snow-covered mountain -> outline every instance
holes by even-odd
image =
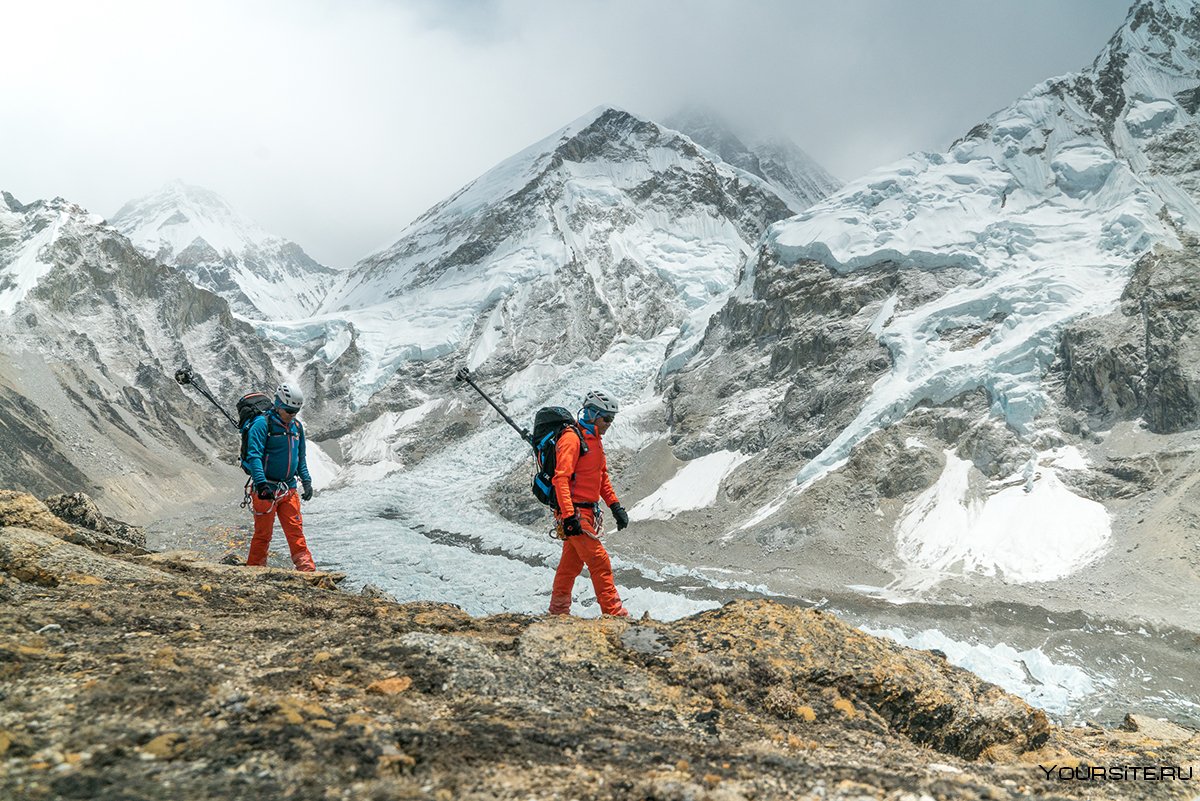
[[[237,315],[253,320],[290,320],[308,317],[320,304],[339,272],[316,262],[296,243],[262,230],[259,226],[238,214],[223,198],[209,190],[174,181],[152,194],[125,204],[111,220],[113,226],[130,238],[142,253],[161,262],[180,267],[197,286],[223,296]]]
[[[180,272],[140,255],[129,240],[97,216],[61,198],[24,204],[5,192],[0,198],[0,421],[0,484],[41,494],[87,490],[109,511],[142,519],[219,489],[237,497],[240,472],[227,465],[237,448],[237,438],[223,418],[194,393],[184,392],[173,380],[175,369],[190,363],[208,382],[209,389],[228,405],[243,392],[276,377],[271,357],[249,326],[232,316],[224,299],[192,285]]]
[[[876,561],[914,587],[965,574],[1025,583],[1065,579],[1087,565],[1107,565],[1123,523],[1108,498],[1140,494],[1155,483],[1112,462],[1129,457],[1127,442],[1096,433],[1078,399],[1096,400],[1112,387],[1113,356],[1092,332],[1064,351],[1064,335],[1085,320],[1114,312],[1135,269],[1153,274],[1156,248],[1180,251],[1169,263],[1195,259],[1200,140],[1200,11],[1195,0],[1142,0],[1089,70],[1046,81],[976,127],[944,153],[918,153],[857,180],[819,204],[771,228],[731,299],[709,328],[698,356],[667,382],[676,454],[691,458],[730,452],[752,456],[737,462],[724,485],[730,544],[772,531],[772,545],[802,552],[880,553]],[[1154,317],[1153,304],[1170,304],[1169,295],[1142,294],[1143,312]],[[1176,381],[1166,383],[1178,409],[1189,392]],[[1148,346],[1144,339],[1121,344],[1139,352]],[[1148,407],[1129,401],[1123,408],[1140,414]],[[1150,353],[1140,364],[1172,361]]]
[[[600,107],[497,166],[409,225],[395,244],[357,264],[331,292],[317,319],[302,326],[272,326],[281,339],[298,342],[315,335],[326,356],[339,356],[353,342],[353,397],[360,406],[381,389],[401,366],[451,359],[497,374],[511,374],[539,361],[561,366],[579,359],[596,360],[623,342],[663,339],[660,350],[674,341],[678,354],[697,341],[708,319],[734,285],[739,267],[768,224],[788,216],[789,206],[767,182],[714,159],[685,136],[620,110]]]
[[[790,139],[781,135],[756,138],[738,137],[724,118],[711,109],[693,107],[682,110],[666,119],[665,124],[680,131],[727,163],[764,179],[784,198],[795,212],[803,211],[836,191],[842,184]]]

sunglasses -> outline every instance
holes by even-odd
[[[294,415],[300,411],[300,407],[294,407],[280,404],[277,408],[282,412]]]
[[[596,420],[602,420],[609,424],[613,423],[616,417],[612,415],[598,415]]]

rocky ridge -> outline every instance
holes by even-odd
[[[183,392],[173,379],[175,370],[189,363],[210,380],[209,389],[222,399],[234,398],[276,375],[270,349],[247,325],[234,317],[224,299],[194,286],[176,270],[144,257],[124,236],[96,216],[63,199],[21,204],[8,194],[0,216],[0,290],[7,306],[0,315],[0,423],[0,445],[7,457],[0,466],[5,483],[46,495],[85,486],[108,513],[144,515],[238,480],[229,466],[238,447],[226,421],[200,397]]]
[[[1192,783],[1176,780],[1101,782],[1048,779],[1044,769],[1076,771],[1091,765],[1193,766],[1200,757],[1200,735],[1177,726],[1131,716],[1126,731],[1097,728],[1060,729],[1038,711],[929,652],[914,651],[852,630],[827,613],[763,601],[741,601],[676,622],[560,619],[517,614],[474,619],[452,605],[394,603],[375,591],[356,596],[335,589],[341,576],[216,565],[184,552],[111,556],[62,540],[67,525],[27,494],[9,493],[0,498],[0,660],[5,703],[0,710],[0,792],[24,798],[158,797],[165,786],[178,798],[486,798],[831,799],[1188,798]]]

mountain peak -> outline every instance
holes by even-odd
[[[596,355],[620,339],[670,345],[666,330],[700,331],[736,278],[741,263],[769,224],[790,215],[791,209],[769,182],[719,161],[681,133],[619,108],[601,105],[497,165],[410,224],[393,245],[361,261],[331,294],[322,311],[347,314],[367,358],[359,375],[356,397],[364,400],[379,389],[404,361],[432,361],[460,351],[472,369],[492,358],[514,369],[541,357],[559,363]]]
[[[237,314],[254,319],[293,319],[315,311],[336,272],[310,258],[299,246],[279,236],[268,233],[251,220],[238,214],[222,196],[211,190],[174,179],[154,193],[125,204],[112,219],[112,224],[132,241],[145,255],[182,268],[196,285],[225,297]]]
[[[175,179],[167,183],[155,192],[126,203],[112,219],[114,224],[145,250],[152,241],[156,247],[153,255],[166,259],[179,253],[200,238],[219,253],[236,253],[251,244],[258,245],[273,237],[251,221],[240,216],[226,200],[214,191]]]
[[[163,196],[169,196],[179,202],[184,202],[213,211],[217,211],[233,216],[238,216],[233,208],[221,195],[207,188],[187,183],[180,179],[176,178],[163,186],[157,194]]]
[[[1116,32],[1092,65],[1092,72],[1101,77],[1118,76],[1134,94],[1161,95],[1171,97],[1183,89],[1194,89],[1199,82],[1196,77],[1200,72],[1200,0],[1141,0],[1132,7],[1124,25]]]
[[[788,203],[793,210],[799,212],[830,195],[842,184],[788,137],[779,133],[754,137],[736,132],[733,125],[720,113],[704,105],[693,104],[668,117],[666,124],[683,133],[730,165],[759,177],[770,184]]]

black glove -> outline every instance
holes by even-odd
[[[255,486],[256,493],[258,498],[264,500],[274,500],[274,490],[271,484],[263,481]]]
[[[616,522],[618,530],[622,530],[629,525],[629,518],[628,514],[624,508],[620,503],[615,503],[609,507]]]
[[[302,483],[303,491],[300,498],[304,501],[309,501],[313,496],[313,488],[310,481],[303,481]]]
[[[577,512],[563,519],[562,524],[564,536],[568,536],[580,535],[583,533],[578,513]]]

